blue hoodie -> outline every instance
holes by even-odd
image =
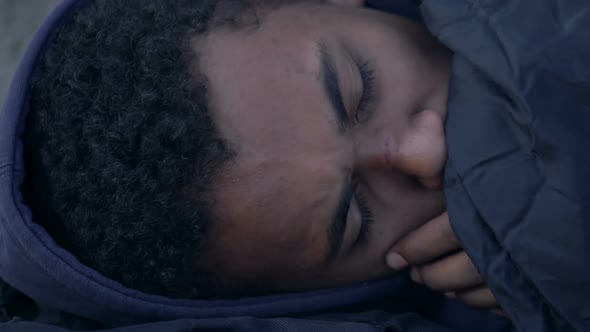
[[[334,289],[236,300],[205,301],[172,299],[146,294],[127,288],[80,263],[72,254],[59,247],[42,227],[32,222],[31,211],[24,203],[19,189],[24,177],[22,133],[28,105],[28,81],[35,63],[51,33],[86,0],[67,0],[62,2],[41,28],[23,59],[8,94],[4,110],[0,114],[0,277],[8,289],[15,289],[34,301],[37,307],[59,313],[60,319],[36,316],[29,322],[17,319],[0,325],[3,330],[28,331],[66,331],[57,326],[83,328],[99,327],[122,331],[345,331],[512,331],[513,327],[508,320],[445,298],[410,282],[405,273],[389,279]],[[451,124],[456,134],[450,144],[451,153],[446,184],[454,227],[482,274],[490,279],[501,303],[508,305],[508,312],[521,331],[549,331],[555,326],[569,329],[586,327],[589,315],[587,297],[578,305],[559,294],[547,282],[538,287],[530,269],[502,276],[502,272],[517,270],[523,264],[506,258],[513,248],[492,252],[484,245],[504,246],[494,237],[474,230],[495,228],[494,219],[472,212],[486,197],[477,197],[478,202],[470,201],[471,188],[477,187],[476,181],[464,186],[459,177],[466,168],[454,169],[467,158],[453,141],[463,139],[460,121],[452,114],[466,109],[469,100],[456,91],[449,100]],[[431,0],[421,5],[425,21],[435,35],[457,52],[452,86],[457,87],[463,82],[494,82],[494,72],[485,77],[477,76],[479,59],[485,65],[504,67],[503,57],[499,56],[496,64],[479,51],[477,37],[487,41],[496,32],[485,18],[510,6],[504,1]],[[418,7],[407,0],[389,1],[372,1],[373,6],[394,11],[415,18],[419,16]],[[587,12],[581,11],[578,20],[565,20],[568,29],[590,27]],[[498,94],[493,88],[476,90],[472,87],[473,97]],[[541,309],[532,304],[537,295],[546,300]],[[546,0],[547,6],[552,3],[567,9],[563,2]],[[583,0],[568,0],[583,9]],[[587,70],[580,78],[582,82],[588,83]],[[515,22],[523,13],[515,12],[511,18]],[[571,288],[562,288],[562,292],[575,295]],[[579,269],[580,258],[569,265]],[[570,253],[580,254],[580,247],[574,247]],[[4,292],[0,292],[0,305],[4,305]],[[499,45],[508,53],[510,45]],[[588,141],[588,135],[579,134],[581,138]],[[469,236],[478,232],[478,240]],[[580,281],[570,275],[568,281]],[[512,285],[511,275],[519,284]],[[489,42],[483,46],[499,46]],[[589,295],[587,290],[578,293]]]

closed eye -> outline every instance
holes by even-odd
[[[367,201],[363,195],[359,192],[358,187],[355,190],[355,200],[360,212],[361,218],[361,226],[355,241],[353,245],[354,247],[359,246],[365,247],[368,243],[370,229],[375,220],[373,215],[370,209]]]
[[[353,58],[359,71],[362,82],[362,94],[360,99],[354,116],[356,123],[362,123],[367,120],[370,115],[372,106],[376,98],[376,87],[375,70],[368,61],[363,59],[358,56],[353,56]]]

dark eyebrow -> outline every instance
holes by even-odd
[[[353,194],[353,190],[350,181],[346,181],[342,188],[339,201],[336,209],[333,214],[332,221],[328,229],[329,250],[325,260],[327,264],[334,259],[339,254],[346,228],[348,214]]]
[[[349,122],[348,114],[344,105],[340,88],[338,75],[335,69],[333,57],[325,43],[320,41],[318,44],[320,55],[320,77],[322,81],[326,95],[330,101],[333,110],[338,120],[341,132],[343,132]]]

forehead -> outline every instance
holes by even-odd
[[[320,63],[317,33],[303,22],[290,22],[292,16],[277,20],[275,15],[269,15],[259,28],[253,31],[215,31],[199,43],[200,67],[210,81],[210,102],[214,120],[223,136],[236,146],[237,158],[222,174],[216,183],[215,193],[218,204],[220,237],[227,255],[238,252],[243,261],[261,260],[261,255],[271,247],[284,254],[279,259],[301,259],[312,265],[320,257],[318,253],[326,250],[325,234],[333,212],[328,208],[335,206],[342,174],[340,167],[346,163],[346,141],[339,133],[336,119],[324,94],[319,74]],[[241,271],[255,267],[241,266]],[[272,260],[271,254],[263,259]],[[299,256],[286,258],[288,254]]]
[[[290,112],[291,108],[310,107],[301,97],[317,99],[321,95],[317,85],[309,86],[318,78],[319,60],[319,51],[315,36],[304,23],[293,27],[290,23],[292,17],[287,15],[285,20],[278,22],[274,15],[267,15],[259,28],[248,30],[217,30],[211,33],[197,45],[200,56],[200,68],[209,79],[212,92],[210,97],[215,117],[221,130],[236,141],[251,137],[249,129],[256,127],[264,133],[278,129],[274,126],[268,126],[268,123],[275,123],[287,116],[292,128],[297,128],[299,123],[307,120],[307,115],[302,112]],[[258,121],[259,115],[265,118],[264,124]]]

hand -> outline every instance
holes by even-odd
[[[484,308],[497,308],[498,305],[494,296],[467,255],[462,249],[461,245],[453,232],[449,222],[447,212],[430,221],[401,240],[392,248],[387,256],[387,264],[394,269],[398,270],[407,266],[412,266],[411,276],[414,281],[424,285],[436,291],[444,292],[448,297],[455,298],[473,306]]]

